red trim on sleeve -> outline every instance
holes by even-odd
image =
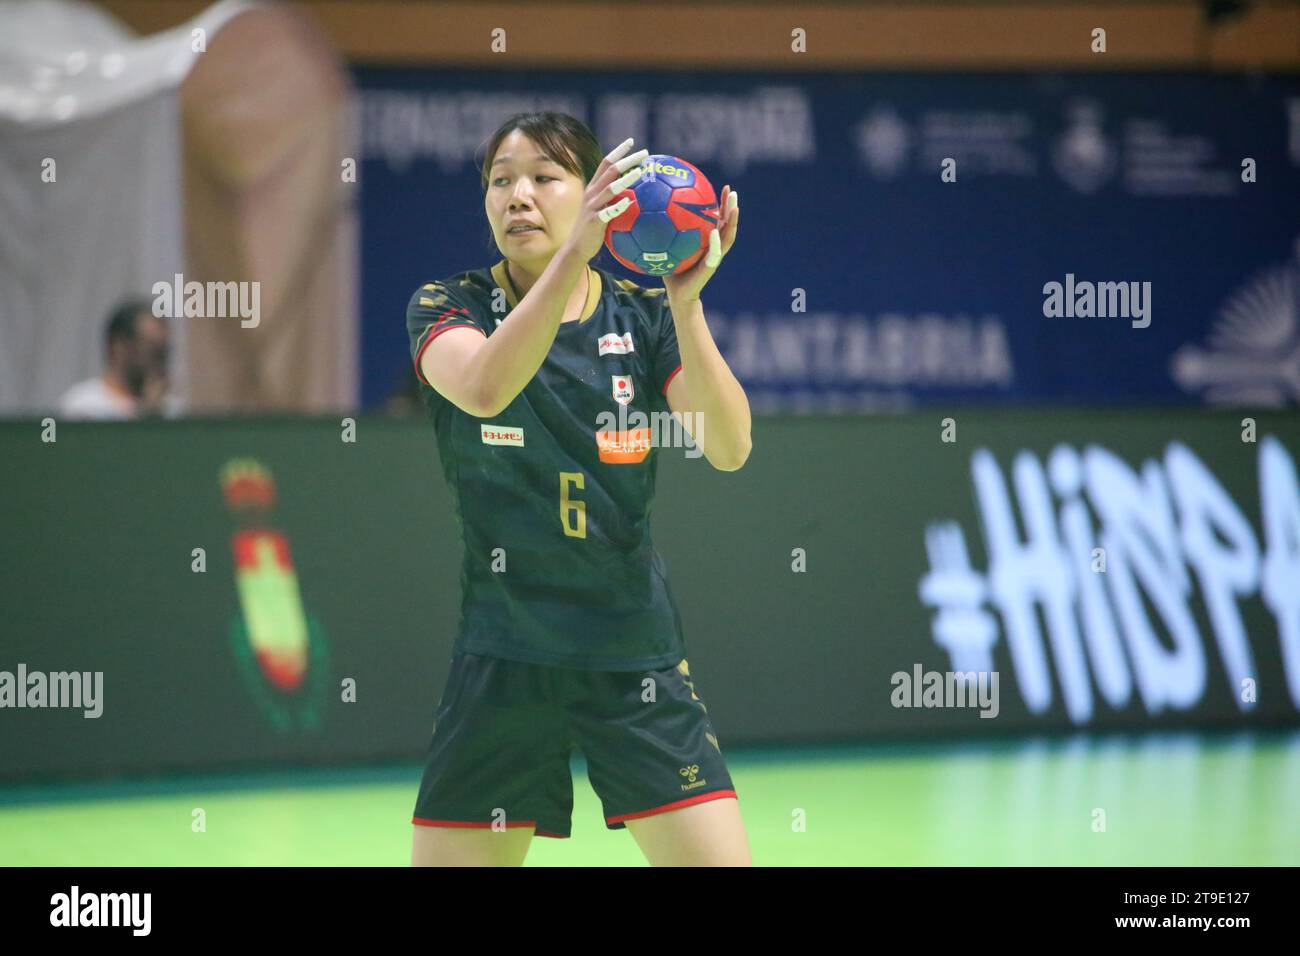
[[[637,819],[685,807],[691,805],[726,797],[739,799],[734,790],[725,790],[707,793],[646,810],[605,818],[608,824],[623,822],[630,819]]]
[[[680,363],[668,377],[663,387],[663,393],[666,398],[667,395],[668,388],[674,376],[682,370],[682,364]]]
[[[444,325],[440,328],[436,328],[439,324],[444,323],[452,319],[462,317],[468,317],[468,311],[460,308],[447,313],[436,322],[432,324],[429,328],[434,330],[421,345],[415,357],[414,363],[417,376],[423,384],[432,387],[426,380],[421,368],[422,359],[424,352],[428,346],[436,337],[444,332],[454,328],[472,328],[487,337],[478,326],[466,325]]]

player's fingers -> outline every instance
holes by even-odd
[[[735,242],[738,230],[738,226],[740,215],[738,204],[738,194],[733,192],[730,198],[730,217],[724,240],[723,255],[727,254]]]
[[[619,157],[631,139],[622,144],[601,161],[596,172],[588,184],[588,189],[602,194],[612,180],[628,170],[633,166],[638,165],[648,156],[648,150],[643,149],[630,156],[624,156],[611,160],[611,157]]]
[[[617,146],[601,160],[589,186],[598,180],[609,170],[613,169],[616,163],[628,153],[634,142],[634,138],[629,137]]]
[[[612,204],[599,210],[598,217],[602,222],[608,222],[622,214],[630,205],[631,201],[631,197],[625,197]]]
[[[604,159],[604,162],[613,165],[626,156],[634,142],[634,138],[629,137],[612,150]]]
[[[643,148],[637,152],[618,161],[614,164],[621,174],[635,167],[639,167],[649,155],[647,149]]]
[[[601,170],[591,178],[588,189],[598,195],[598,202],[604,202],[608,197],[606,191],[614,181],[634,166],[639,166],[650,153],[646,150],[639,150],[631,156],[625,156],[616,163],[601,166]],[[624,190],[615,190],[614,196]]]
[[[616,196],[641,178],[642,172],[639,167],[634,169],[617,179],[609,185],[608,190],[610,196]]]
[[[721,241],[718,230],[716,229],[709,234],[709,249],[704,261],[706,267],[713,268],[717,267],[720,263],[722,259]]]

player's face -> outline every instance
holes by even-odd
[[[540,151],[536,144],[520,131],[514,130],[501,142],[490,167],[485,201],[485,211],[498,247],[506,258],[539,273],[571,233],[581,208],[586,186],[580,179]],[[523,232],[511,232],[510,225],[518,220],[525,220],[537,227]]]

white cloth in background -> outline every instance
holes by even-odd
[[[69,0],[22,0],[2,4],[0,36],[0,415],[33,415],[54,409],[69,386],[103,371],[103,324],[120,299],[150,295],[153,282],[184,271],[181,175],[182,151],[177,88],[199,55],[190,48],[191,29],[198,23],[210,34],[249,5],[231,0],[217,4],[183,27],[141,39],[91,4]],[[173,322],[170,378],[182,401],[188,393],[184,322]],[[53,182],[41,175],[52,168]]]
[[[96,377],[76,384],[65,392],[59,401],[58,412],[61,417],[72,419],[133,419],[139,417],[138,405],[135,399],[110,385],[104,377]],[[183,406],[177,395],[167,393],[162,400],[162,416],[170,418],[179,417],[183,411]]]
[[[136,417],[136,403],[134,399],[112,388],[101,376],[80,382],[68,389],[59,400],[59,412],[61,416],[80,419],[127,419]]]

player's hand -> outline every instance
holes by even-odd
[[[712,277],[725,256],[733,246],[737,235],[739,217],[738,194],[725,185],[719,204],[720,216],[718,226],[710,233],[708,252],[692,267],[684,272],[661,277],[671,303],[682,304],[699,299],[702,289]]]
[[[629,196],[614,202],[616,197],[641,177],[640,165],[649,155],[645,148],[627,156],[634,139],[628,138],[603,159],[584,194],[583,205],[567,244],[578,251],[586,262],[598,254],[604,242],[607,223],[627,209],[632,200]]]

